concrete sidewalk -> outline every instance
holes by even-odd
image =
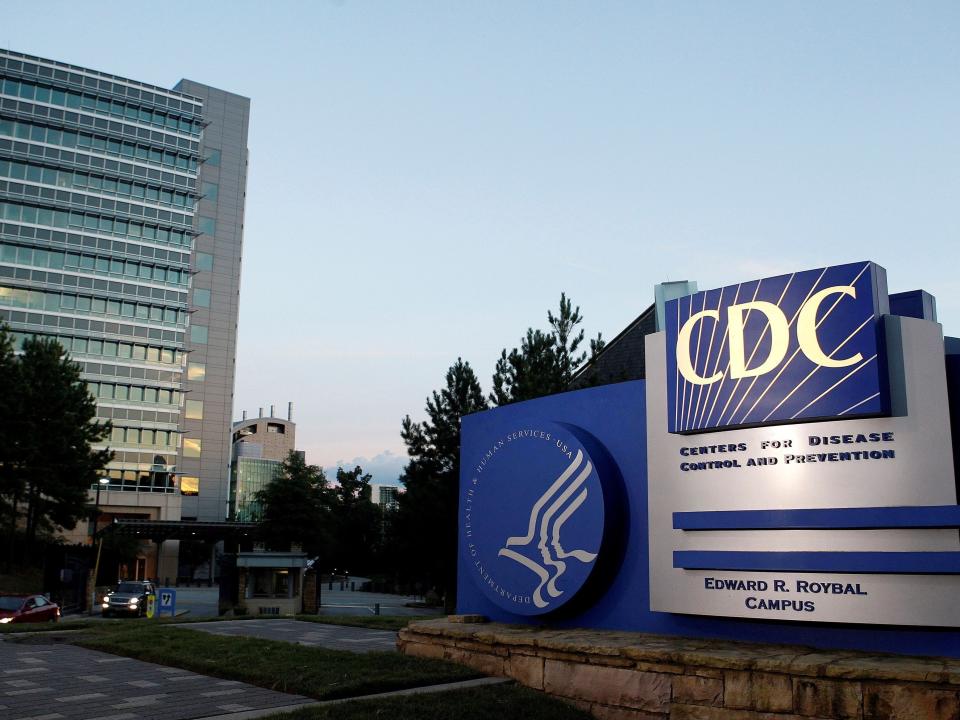
[[[255,620],[221,621],[205,623],[193,623],[182,625],[186,629],[202,631],[221,636],[241,636],[284,641],[305,645],[356,652],[384,651],[395,652],[397,632],[323,624],[313,622],[281,619]]]

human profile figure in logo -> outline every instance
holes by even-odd
[[[597,558],[597,554],[581,549],[566,550],[562,544],[561,533],[565,524],[586,501],[589,491],[585,485],[593,469],[592,463],[585,459],[582,451],[578,449],[576,455],[571,462],[534,504],[531,510],[526,535],[508,537],[497,555],[513,560],[536,574],[540,582],[531,595],[534,606],[540,609],[548,607],[551,601],[544,598],[543,593],[554,599],[559,597],[565,592],[557,586],[557,582],[567,569],[567,560],[572,559],[582,563],[591,563]]]

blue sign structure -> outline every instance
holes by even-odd
[[[575,598],[593,576],[604,539],[613,537],[620,512],[611,504],[619,494],[619,475],[602,453],[590,454],[589,445],[596,445],[580,428],[544,421],[531,425],[514,423],[508,416],[486,428],[485,437],[492,438],[473,464],[463,498],[462,523],[464,538],[462,562],[471,569],[471,577],[487,598],[507,610],[522,615],[539,615],[557,611]],[[472,542],[473,538],[500,538],[493,542]],[[523,467],[523,477],[516,475],[518,467]],[[504,506],[514,510],[505,514]]]
[[[721,428],[808,420],[829,417],[879,415],[889,412],[885,359],[879,326],[881,315],[887,312],[885,271],[873,263],[864,262],[795,273],[702,292],[665,303],[665,326],[667,342],[667,415],[670,432],[689,433]]]
[[[646,336],[646,380],[617,383],[501,407],[462,418],[459,529],[458,612],[485,615],[496,621],[528,623],[960,657],[960,523],[951,422],[960,420],[960,341],[944,340],[922,292],[887,297],[884,269],[866,262],[744,283],[667,302],[667,330]]]
[[[157,590],[157,616],[161,616],[168,613],[171,617],[175,617],[176,599],[176,590],[171,588],[161,588]]]

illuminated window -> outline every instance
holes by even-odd
[[[203,401],[195,400],[186,400],[185,414],[187,419],[203,420]]]
[[[201,454],[201,440],[197,438],[183,438],[183,453],[184,457],[195,458],[199,458]]]
[[[199,492],[199,478],[191,476],[182,476],[180,480],[180,489],[181,495],[190,496],[196,496]]]

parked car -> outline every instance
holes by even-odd
[[[58,622],[61,615],[60,607],[43,595],[2,595],[0,599],[0,624],[38,622]]]
[[[114,590],[104,596],[102,604],[102,615],[106,617],[116,614],[142,616],[146,615],[147,597],[156,595],[153,583],[146,581],[121,581]]]

